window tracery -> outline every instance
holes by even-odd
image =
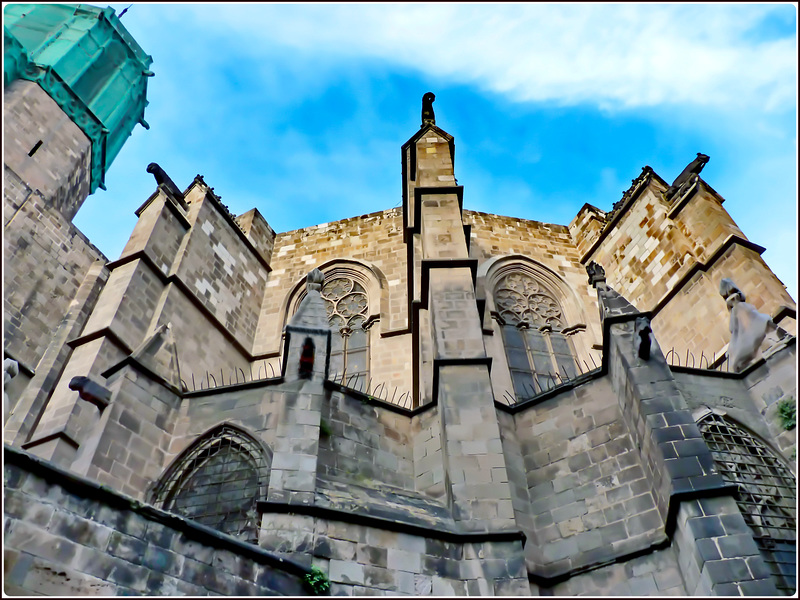
[[[332,373],[346,373],[352,375],[366,375],[368,368],[369,335],[368,330],[368,296],[363,286],[352,278],[338,275],[325,282],[321,290],[321,296],[325,302],[330,327],[340,335],[332,335],[331,348],[330,369]]]
[[[698,422],[700,430],[712,453],[720,473],[725,480],[738,488],[736,501],[747,523],[752,530],[754,539],[765,561],[775,577],[778,589],[787,594],[793,594],[796,588],[796,479],[788,467],[759,439],[723,416],[710,412]]]
[[[563,332],[566,323],[561,306],[550,290],[532,276],[520,271],[515,271],[501,278],[495,287],[494,298],[496,313],[502,328],[503,338],[513,385],[518,398],[532,397],[576,376],[575,353],[571,342]]]
[[[269,478],[270,464],[269,458],[255,440],[232,427],[226,425],[210,432],[197,441],[166,473],[154,491],[154,502],[163,509],[178,514],[224,533],[239,537],[251,543],[258,543],[259,515],[255,505],[266,493]]]

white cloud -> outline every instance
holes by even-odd
[[[276,5],[197,5],[191,8],[159,6],[159,13],[168,18],[191,19],[199,39],[226,40],[248,55],[263,55],[276,45],[314,56],[376,58],[458,82],[473,84],[519,101],[551,101],[568,104],[587,102],[621,108],[671,103],[778,109],[794,106],[797,85],[796,38],[757,42],[748,34],[770,11],[794,9],[790,6],[759,5],[543,4],[452,4],[329,5],[325,4]]]

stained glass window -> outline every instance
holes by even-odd
[[[366,376],[369,368],[368,360],[369,348],[369,333],[365,326],[368,315],[368,301],[366,291],[359,283],[348,277],[336,276],[325,282],[321,290],[321,295],[325,302],[330,325],[334,332],[331,342],[330,373],[335,374],[346,373],[348,378],[355,375]]]
[[[714,457],[719,472],[726,481],[737,486],[738,490],[736,500],[740,510],[753,532],[753,536],[765,561],[773,573],[778,589],[788,595],[796,591],[796,479],[790,470],[769,447],[753,435],[724,416],[710,413],[699,421],[698,425]]]
[[[576,375],[575,356],[571,341],[562,331],[565,325],[562,309],[557,301],[547,289],[531,276],[520,272],[516,272],[503,277],[496,286],[494,295],[496,310],[499,316],[513,385],[517,398],[533,397]]]
[[[192,446],[167,472],[154,493],[156,504],[166,510],[183,516],[224,533],[236,536],[252,543],[257,543],[259,523],[256,502],[266,494],[270,466],[268,458],[258,443],[247,435],[229,426],[223,426],[206,435]]]

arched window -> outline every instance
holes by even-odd
[[[369,310],[367,293],[363,286],[352,278],[344,275],[335,275],[326,281],[321,290],[321,295],[325,302],[330,325],[334,333],[331,339],[330,373],[335,374],[359,375],[366,376],[369,368],[369,330],[364,326],[368,324]]]
[[[259,524],[256,503],[266,495],[270,469],[270,457],[256,440],[237,428],[226,424],[209,432],[196,442],[173,463],[157,486],[154,492],[154,502],[163,509],[183,516],[224,533],[236,536],[252,543],[257,543]]]
[[[502,330],[503,338],[514,388],[518,398],[533,397],[565,380],[576,377],[575,352],[571,342],[563,332],[565,324],[561,307],[553,294],[533,277],[523,272],[513,272],[499,279],[494,292],[494,303]]]
[[[765,561],[775,577],[777,588],[787,594],[793,594],[796,588],[796,479],[788,467],[762,442],[753,435],[727,418],[712,412],[699,420],[698,426],[714,457],[719,472],[726,481],[738,486],[737,503],[747,523],[753,531],[753,537]]]

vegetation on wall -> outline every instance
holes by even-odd
[[[782,425],[785,430],[792,430],[796,425],[796,402],[794,398],[787,398],[779,402],[777,406],[778,410],[778,416]]]
[[[330,582],[325,573],[318,566],[311,566],[311,572],[304,575],[304,581],[307,589],[315,595],[323,595],[330,589]]]

